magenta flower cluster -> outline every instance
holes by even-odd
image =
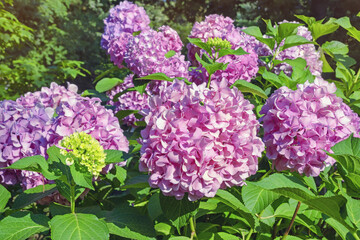
[[[265,114],[262,118],[264,133],[264,140],[268,158],[273,160],[274,165],[277,170],[288,170],[295,171],[308,176],[318,176],[326,166],[334,164],[335,160],[327,155],[324,150],[331,152],[330,148],[339,142],[347,138],[352,132],[357,136],[360,129],[360,119],[340,98],[335,95],[336,88],[334,84],[330,84],[322,79],[317,78],[314,83],[299,84],[297,90],[291,90],[286,87],[282,87],[276,91],[267,101],[260,113]]]
[[[232,55],[223,56],[217,60],[218,62],[229,63],[227,69],[218,71],[213,74],[212,79],[216,81],[220,81],[225,78],[228,82],[229,86],[237,80],[241,79],[250,82],[251,80],[256,74],[258,70],[258,56],[250,43],[254,40],[248,35],[243,33],[240,29],[235,27],[231,18],[215,14],[214,14],[206,17],[204,21],[195,23],[189,36],[191,38],[200,38],[204,43],[210,38],[218,37],[231,43],[233,49],[243,48],[243,49],[250,54],[240,56]],[[196,52],[200,55],[204,54],[205,52],[193,44],[189,43],[187,46],[189,60],[195,65],[200,65],[195,58]],[[194,81],[199,81],[198,79]]]
[[[200,85],[186,85],[183,81],[175,80],[172,85],[166,88],[162,88],[159,95],[149,99],[150,109],[143,112],[145,116],[146,128],[141,132],[142,138],[141,158],[139,167],[141,171],[150,171],[149,183],[151,187],[160,188],[164,195],[174,196],[178,199],[183,198],[184,194],[188,192],[188,199],[192,201],[204,197],[214,197],[218,189],[243,185],[245,179],[257,171],[257,160],[264,148],[264,143],[256,135],[260,125],[253,111],[254,106],[236,89],[227,88],[227,82],[224,78],[222,82],[212,81],[210,90],[205,87],[205,83]]]
[[[0,163],[2,167],[10,165],[21,158],[40,154],[46,157],[46,152],[47,148],[59,142],[63,137],[71,134],[76,131],[84,131],[90,134],[100,142],[104,149],[116,149],[128,152],[128,142],[124,135],[116,118],[111,111],[100,105],[100,100],[96,98],[91,99],[83,97],[76,93],[77,89],[76,85],[69,85],[67,89],[52,82],[50,88],[43,87],[41,91],[33,93],[29,93],[18,99],[17,102],[11,101],[4,101],[0,102],[0,154]],[[15,184],[20,182],[25,190],[47,182],[42,175],[34,172],[6,170],[0,170],[0,184]]]
[[[102,48],[106,49],[111,57],[111,59],[117,66],[122,67],[122,63],[126,52],[126,48],[128,41],[132,38],[134,33],[150,29],[149,24],[150,24],[150,20],[143,7],[140,7],[132,3],[127,1],[123,1],[118,5],[111,9],[108,17],[104,21],[105,26],[101,41]]]

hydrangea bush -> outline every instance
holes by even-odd
[[[274,25],[270,20],[265,20],[266,33],[256,26],[244,27],[235,25],[229,17],[213,14],[194,24],[185,48],[177,32],[168,26],[152,29],[145,9],[130,2],[124,1],[111,9],[105,21],[101,44],[115,66],[130,73],[124,79],[108,77],[110,70],[100,74],[94,90],[87,90],[80,94],[76,85],[60,86],[54,83],[36,92],[30,92],[15,100],[0,101],[0,239],[110,239],[119,237],[124,239],[359,239],[360,173],[360,127],[359,82],[360,70],[356,71],[347,45],[334,41],[318,44],[317,39],[342,27],[353,39],[360,41],[360,31],[352,26],[348,18],[332,19],[326,22],[305,16],[296,16],[306,24],[284,21]],[[326,79],[325,73],[335,72],[334,80]]]

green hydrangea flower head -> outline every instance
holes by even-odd
[[[230,42],[226,40],[224,40],[218,37],[214,37],[216,38],[210,38],[207,40],[207,44],[216,51],[220,50],[221,49],[231,49],[232,46]]]
[[[66,148],[59,150],[61,154],[67,157],[66,161],[67,165],[71,165],[75,163],[80,169],[88,171],[95,176],[98,176],[102,170],[106,166],[105,162],[106,154],[103,148],[97,140],[90,135],[84,132],[76,132],[71,135],[62,139],[60,143],[61,147]]]

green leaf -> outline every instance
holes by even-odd
[[[350,137],[334,145],[331,149],[334,153],[336,155],[351,155],[360,157],[360,139],[353,136],[350,136]]]
[[[283,39],[291,37],[292,35],[299,36],[297,35],[296,35],[298,27],[304,25],[302,24],[286,22],[285,23],[281,23],[278,27],[278,35],[276,38],[277,42],[280,43]]]
[[[323,218],[327,224],[328,224],[340,235],[342,239],[349,240],[355,240],[355,239],[352,235],[350,231],[343,225],[337,221],[331,218],[330,218],[324,214],[322,214],[323,216]]]
[[[96,91],[101,92],[99,93],[105,92],[112,89],[113,88],[119,84],[123,83],[123,80],[122,80],[118,78],[103,78],[97,83],[95,87]]]
[[[315,21],[316,23],[316,19],[313,17],[309,17],[302,15],[294,15],[294,16],[303,21],[308,25],[312,25]]]
[[[249,210],[249,209],[244,206],[241,201],[232,194],[229,192],[225,190],[219,189],[217,192],[216,196],[214,198],[229,206],[235,210],[240,216],[244,217],[249,225],[252,229],[255,225],[255,221],[254,216]]]
[[[76,185],[94,190],[96,190],[95,189],[92,183],[93,175],[89,172],[82,169],[79,169],[76,163],[70,166],[70,171],[73,179],[76,184]]]
[[[55,184],[47,184],[45,185],[40,185],[36,187],[25,190],[25,191],[17,196],[12,207],[14,209],[20,209],[25,207],[36,201],[37,201],[51,194],[57,190]],[[0,199],[1,197],[1,192],[0,194]]]
[[[104,214],[107,224],[110,233],[119,236],[126,238],[133,239],[139,239],[139,240],[152,238],[155,237],[154,225],[150,219],[145,215],[140,214],[137,209],[126,206],[122,206],[114,209],[111,211],[106,211]]]
[[[324,24],[322,24],[322,21],[318,21],[309,26],[309,30],[311,31],[313,37],[313,41],[315,41],[320,37],[331,33],[336,31],[337,30],[339,26],[338,25],[334,23],[334,20],[330,20]]]
[[[210,76],[218,70],[225,70],[228,64],[228,63],[225,64],[220,62],[210,63],[207,62],[200,58],[198,54],[196,52],[195,56],[199,63],[206,69]],[[203,53],[203,57],[205,57],[208,55],[204,54]]]
[[[247,185],[243,186],[242,189],[242,195],[243,201],[246,207],[253,213],[259,213],[263,210],[275,200],[281,196],[271,191],[266,190],[258,187],[250,182],[247,182]]]
[[[334,71],[328,62],[325,55],[323,50],[320,48],[319,47],[320,55],[320,59],[323,63],[323,65],[322,69],[324,73],[327,73],[334,72]]]
[[[144,188],[149,187],[149,185],[148,181],[149,177],[148,175],[140,174],[127,180],[125,185],[120,188],[124,190],[126,189],[139,188]]]
[[[347,200],[346,206],[347,214],[349,217],[351,221],[357,228],[358,229],[360,229],[360,200],[355,199],[348,197]]]
[[[19,240],[26,239],[35,234],[45,231],[49,229],[48,224],[49,218],[44,215],[39,214],[35,214],[28,212],[18,212],[6,217],[0,221],[0,239],[5,240]]]
[[[188,224],[190,217],[195,216],[199,206],[199,201],[189,201],[186,196],[185,198],[184,196],[182,200],[177,200],[173,197],[169,197],[165,196],[162,194],[160,194],[160,202],[161,208],[164,214],[164,215],[173,225],[175,227],[180,231],[180,228]]]
[[[241,48],[235,49],[237,50],[231,49],[221,49],[219,50],[218,55],[219,58],[227,55],[244,55],[249,54],[249,53],[245,51],[240,47]]]
[[[140,111],[138,110],[122,110],[118,111],[115,115],[119,120],[121,120],[126,117],[132,114],[138,113]]]
[[[170,58],[174,56],[176,53],[174,50],[169,50],[171,51],[168,51],[165,55],[166,58]]]
[[[168,81],[172,82],[174,80],[166,75],[167,74],[161,73],[153,73],[155,74],[150,74],[146,76],[139,78],[136,79],[145,80],[155,80]],[[139,80],[134,80],[137,81]]]
[[[248,92],[261,97],[265,99],[267,99],[267,95],[266,94],[261,88],[254,84],[248,82],[244,80],[238,80],[230,87],[234,87],[238,88],[241,92]]]
[[[36,156],[26,157],[21,159],[15,162],[10,166],[5,168],[6,169],[15,169],[31,171],[42,173],[45,177],[46,178],[50,180],[54,180],[58,178],[55,174],[49,171],[49,167],[48,163],[43,156],[39,155],[34,155]]]
[[[187,38],[190,43],[195,45],[200,48],[205,50],[208,54],[212,54],[212,52],[211,48],[208,44],[203,42],[201,39],[197,38]]]
[[[239,237],[225,232],[218,232],[214,233],[210,232],[204,232],[199,235],[199,240],[233,240],[239,240]]]
[[[295,46],[306,44],[312,44],[314,43],[301,36],[297,35],[293,35],[288,37],[285,40],[284,45],[280,47],[280,51],[282,51],[288,48]]]
[[[57,191],[58,189],[59,193],[69,201],[71,201],[71,194],[69,185],[63,181],[59,180],[55,180]],[[85,190],[85,188],[84,187],[76,186],[75,189],[75,199],[77,199]]]
[[[263,74],[262,73],[262,77],[268,81],[272,84],[277,88],[279,88],[283,86],[283,85],[281,81],[278,76],[278,75],[275,74],[266,70],[265,70]]]
[[[47,149],[48,158],[49,168],[53,170],[57,176],[66,176],[62,178],[66,178],[67,182],[71,182],[71,174],[69,166],[66,165],[66,157],[60,153],[60,149],[59,148],[55,146],[51,146],[51,147]]]
[[[348,53],[349,51],[348,46],[345,44],[341,42],[337,41],[333,41],[329,42],[327,40],[321,47],[325,52],[326,53],[332,57],[334,57],[335,54],[340,54],[344,55]]]
[[[304,186],[300,180],[294,177],[284,175],[276,173],[258,182],[252,183],[260,187],[269,190],[282,195],[296,200],[302,202],[306,204],[310,207],[323,213],[333,218],[346,227],[350,230],[353,230],[352,226],[348,225],[340,214],[340,208],[345,201],[345,198],[341,196],[325,197],[320,197],[316,196],[308,189]]]
[[[163,235],[168,236],[172,234],[172,229],[174,228],[170,225],[166,223],[161,222],[159,223],[154,226],[156,233]]]
[[[124,161],[123,156],[123,152],[118,150],[108,149],[110,150],[104,150],[105,154],[106,152],[106,157],[105,162],[106,164],[117,163]]]
[[[347,34],[355,39],[360,42],[360,31],[358,30],[354,27],[351,24],[349,17],[342,17],[335,21],[335,23],[339,24],[342,27],[348,31]]]
[[[153,221],[162,214],[162,211],[160,201],[159,193],[155,193],[150,197],[149,202],[147,207],[148,213],[150,217]]]
[[[259,27],[252,26],[250,27],[245,28],[247,29],[242,29],[243,33],[244,31],[245,33],[255,37],[257,40],[267,45],[270,49],[274,49],[275,43],[275,39],[273,38],[264,38],[262,33],[261,32]]]
[[[89,214],[75,213],[77,214],[69,213],[71,214],[59,215],[55,216],[50,222],[51,226],[51,238],[54,240],[66,240],[97,239],[109,239],[109,231],[105,223],[99,220],[95,215]]]
[[[9,191],[2,185],[0,185],[0,212],[4,209],[7,204],[9,199],[10,199],[11,195]]]
[[[150,82],[149,80],[141,80],[135,79],[135,76],[133,79],[133,85],[134,85],[133,89],[134,89],[140,93],[142,96],[145,92],[146,94],[146,90],[147,86]]]

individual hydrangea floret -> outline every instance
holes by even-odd
[[[146,93],[142,94],[136,91],[131,91],[124,94],[118,97],[118,101],[114,101],[114,96],[119,93],[124,91],[126,89],[134,87],[133,83],[133,79],[134,75],[130,74],[124,78],[124,82],[121,84],[115,87],[111,90],[107,92],[107,96],[111,99],[106,103],[115,107],[114,113],[123,110],[139,110],[148,109],[148,96]],[[133,113],[123,119],[123,123],[129,126],[133,126],[137,119]]]
[[[98,176],[106,164],[105,163],[106,155],[103,148],[98,141],[88,134],[84,132],[76,132],[71,135],[62,139],[59,145],[65,149],[60,149],[60,153],[66,157],[66,162],[68,166],[75,164],[80,167],[80,171],[81,170],[89,172],[94,176]]]
[[[263,123],[264,133],[264,141],[267,148],[267,157],[273,160],[274,165],[277,170],[288,170],[295,171],[308,176],[318,176],[325,167],[334,164],[335,160],[326,154],[324,150],[331,152],[330,148],[339,142],[347,138],[352,132],[357,136],[360,129],[360,119],[340,98],[335,95],[336,88],[334,84],[330,84],[322,79],[318,78],[312,83],[299,84],[297,90],[291,90],[286,87],[282,87],[274,92],[263,107],[260,113],[265,115],[260,119]]]
[[[320,59],[320,52],[316,50],[315,45],[313,44],[302,44],[304,45],[294,46],[286,49],[280,52],[275,58],[276,60],[280,60],[302,58],[306,60],[307,66],[312,74],[317,77],[321,77],[323,63]],[[255,49],[259,56],[270,56],[271,52],[270,48],[266,45],[257,41],[254,42],[257,42]],[[289,64],[285,63],[281,63],[274,67],[274,72],[278,75],[282,70],[286,75],[291,76],[292,68]],[[306,26],[299,26],[296,34],[305,38],[310,41],[314,40],[313,39],[311,33]],[[279,23],[280,24],[289,21],[284,21]],[[299,23],[297,22],[289,22],[292,23]],[[283,42],[280,44],[282,45],[285,43]]]
[[[228,80],[228,84],[229,86],[237,80],[241,79],[250,82],[251,80],[256,74],[258,70],[258,56],[250,45],[249,41],[254,41],[249,36],[243,33],[233,25],[233,20],[228,17],[221,16],[221,15],[214,14],[206,17],[204,21],[195,23],[190,34],[189,38],[200,38],[203,42],[207,42],[209,38],[217,38],[228,41],[231,45],[233,49],[243,48],[249,54],[237,56],[238,55],[229,55],[221,57],[216,61],[224,63],[229,63],[226,70],[217,70],[212,76],[212,80],[220,81],[224,78]],[[196,52],[200,55],[207,53],[194,45],[190,43],[187,46],[189,59],[194,65],[198,66],[199,64],[196,60],[195,56]]]
[[[235,185],[239,186],[243,185],[246,178],[256,173],[257,169],[257,160],[264,149],[264,145],[260,138],[256,136],[259,124],[253,111],[254,106],[235,88],[228,88],[226,79],[220,82],[212,81],[210,89],[206,88],[206,84],[196,85],[197,84],[186,85],[184,81],[174,80],[171,86],[161,89],[160,94],[149,99],[150,109],[143,112],[147,126],[141,133],[142,139],[141,157],[139,167],[141,171],[150,171],[149,183],[151,187],[160,188],[164,195],[171,196],[181,199],[187,192],[189,200],[193,201],[205,197],[214,197],[218,189],[224,189]]]

